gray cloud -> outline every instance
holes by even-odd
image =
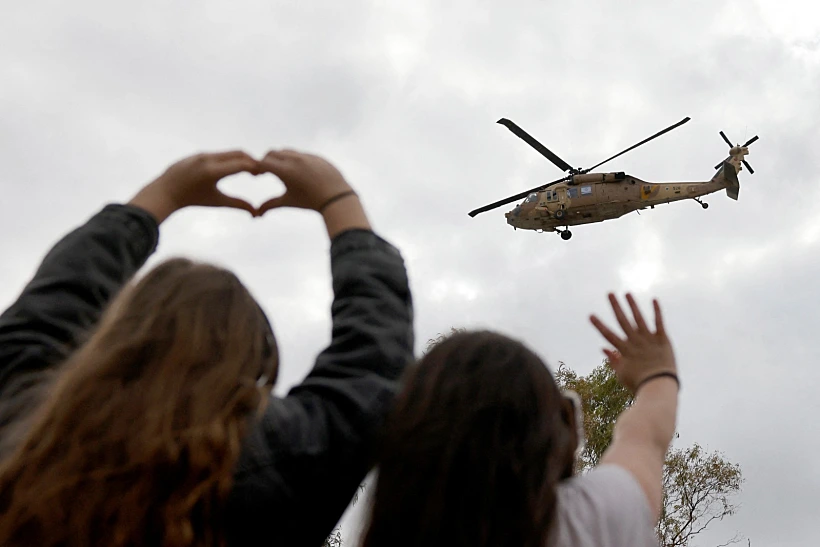
[[[585,1],[570,3],[417,2],[406,6],[361,1],[340,3],[241,2],[115,4],[87,0],[68,7],[57,1],[20,5],[0,22],[0,177],[3,193],[0,302],[11,302],[50,243],[109,201],[124,200],[174,160],[200,150],[241,147],[256,155],[279,145],[318,151],[336,162],[362,195],[377,229],[401,248],[408,262],[417,306],[417,345],[454,325],[492,327],[525,340],[555,366],[560,360],[585,373],[601,361],[601,341],[586,319],[591,311],[609,317],[604,296],[608,290],[636,290],[644,303],[657,294],[666,309],[684,375],[679,443],[701,442],[742,465],[746,480],[741,511],[704,536],[702,544],[718,544],[738,530],[758,544],[803,545],[810,543],[814,501],[820,493],[820,469],[811,457],[820,447],[810,425],[818,410],[812,387],[818,379],[814,368],[818,261],[818,141],[820,58],[810,8],[787,2],[693,2],[679,3]],[[246,281],[271,315],[282,343],[285,390],[303,376],[329,336],[330,279],[323,228],[314,214],[281,210],[255,221],[238,212],[191,210],[172,217],[164,228],[157,260],[180,253],[229,265]],[[693,203],[674,204],[574,231],[569,244],[552,235],[514,231],[504,223],[504,208],[470,219],[468,210],[559,177],[561,172],[494,121],[504,115],[515,120],[574,166],[592,165],[687,115],[691,123],[605,166],[649,180],[703,180],[727,153],[719,129],[738,142],[759,133],[748,158],[756,174],[741,173],[741,201],[710,195],[708,212]],[[223,186],[258,203],[282,187],[273,177],[238,177]],[[346,517],[346,530],[354,531],[360,508]]]

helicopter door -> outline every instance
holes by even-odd
[[[571,200],[568,196],[566,188],[561,188],[557,191],[558,195],[558,200],[559,204],[562,209],[566,209],[570,207]]]

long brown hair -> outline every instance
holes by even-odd
[[[560,480],[571,475],[577,438],[572,425],[571,405],[562,396],[545,364],[525,346],[495,332],[457,332],[437,344],[406,374],[404,387],[387,421],[379,449],[377,479],[368,526],[363,539],[363,547],[546,547],[556,506],[556,488]]]
[[[89,339],[67,360],[10,456],[0,463],[0,543],[4,546],[113,546],[160,545],[167,547],[220,545],[222,541],[220,518],[247,423],[261,409],[275,379],[278,353],[272,331],[263,311],[235,275],[221,268],[174,258],[157,266],[138,282],[128,285],[109,307]]]

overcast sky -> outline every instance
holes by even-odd
[[[759,547],[814,545],[820,484],[817,387],[820,383],[817,304],[820,299],[820,158],[820,8],[808,0],[693,0],[677,2],[595,0],[494,2],[487,1],[341,2],[202,1],[171,0],[132,2],[36,0],[5,9],[0,24],[0,248],[0,305],[10,305],[52,243],[111,201],[124,201],[175,160],[200,151],[242,148],[257,156],[282,145],[319,153],[333,161],[360,192],[377,231],[399,247],[407,260],[415,300],[418,347],[452,326],[491,327],[524,340],[555,367],[560,360],[584,374],[602,361],[602,341],[586,319],[594,311],[610,319],[606,291],[635,291],[646,304],[653,295],[661,299],[679,359],[682,383],[678,447],[698,442],[741,465],[745,480],[739,512],[700,537],[698,545],[717,545],[739,532]],[[256,221],[240,211],[186,210],[164,224],[157,260],[179,253],[228,265],[250,286],[270,314],[282,346],[283,390],[302,378],[329,337],[330,282],[326,238],[318,215],[303,211],[278,211]],[[588,167],[688,115],[693,121],[605,166],[650,181],[707,181],[728,151],[717,131],[740,143],[758,133],[748,158],[756,173],[741,172],[740,200],[734,203],[722,192],[707,197],[708,211],[689,200],[574,230],[572,241],[507,227],[502,208],[470,219],[467,211],[561,176],[560,171],[495,121],[508,116],[574,166]],[[238,176],[223,187],[258,204],[283,188],[276,179]],[[345,532],[352,544],[362,502],[345,519]]]

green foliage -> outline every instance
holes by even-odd
[[[720,520],[735,513],[737,508],[730,498],[740,490],[743,480],[740,467],[725,460],[719,452],[705,453],[700,445],[696,443],[686,449],[673,449],[667,455],[664,473],[664,497],[662,511],[657,530],[662,545],[666,547],[686,547],[694,536],[706,529],[709,524],[716,520]]]
[[[611,442],[615,423],[619,415],[632,404],[633,399],[630,393],[620,384],[611,368],[604,365],[597,367],[586,377],[580,376],[561,362],[555,374],[556,382],[561,389],[569,389],[577,392],[582,401],[586,441],[579,465],[582,470],[590,469],[598,464],[602,455]]]

